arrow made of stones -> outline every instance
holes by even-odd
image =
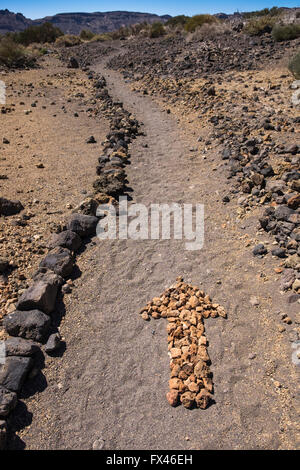
[[[169,391],[166,396],[170,406],[176,406],[181,402],[183,406],[190,409],[195,407],[203,409],[207,408],[212,399],[213,389],[212,375],[209,368],[210,360],[207,350],[208,343],[205,335],[204,320],[209,317],[215,318],[219,316],[226,318],[227,316],[223,307],[216,303],[212,303],[210,297],[196,287],[184,282],[180,276],[174,285],[164,291],[160,297],[153,298],[140,312],[142,319],[148,321],[151,317],[155,319],[166,318],[168,322],[167,326],[168,340],[168,353],[170,357],[170,370]]]

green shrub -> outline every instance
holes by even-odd
[[[18,33],[14,33],[12,37],[14,41],[25,46],[27,46],[32,43],[51,43],[55,42],[57,38],[63,35],[62,31],[58,28],[54,27],[51,23],[47,22],[39,26],[31,26],[25,30]]]
[[[82,40],[86,40],[88,41],[92,39],[95,35],[92,31],[83,29],[80,33],[80,37]]]
[[[250,35],[261,35],[265,33],[271,33],[271,32],[276,21],[276,18],[268,15],[257,18],[253,18],[249,20],[244,29]]]
[[[300,49],[296,54],[290,61],[288,67],[288,68],[292,74],[293,74],[296,79],[300,79]]]
[[[163,36],[165,33],[165,29],[162,23],[158,22],[156,22],[151,25],[150,33],[149,31],[149,37],[151,38],[155,38]]]
[[[193,32],[197,29],[196,28],[200,27],[204,24],[210,24],[218,22],[218,21],[214,16],[207,14],[203,14],[199,15],[196,15],[190,18],[188,18],[185,24],[185,30],[188,32]]]
[[[299,37],[300,37],[300,24],[288,24],[286,25],[276,25],[273,27],[272,34],[273,39],[277,41],[282,41],[295,39]]]
[[[16,66],[21,66],[25,64],[28,59],[28,57],[25,51],[24,47],[17,44],[9,37],[5,37],[0,40],[0,63],[1,63],[9,67]]]
[[[165,24],[167,26],[171,26],[169,27],[174,28],[180,26],[184,27],[189,17],[184,15],[179,15],[169,19]]]

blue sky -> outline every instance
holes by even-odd
[[[105,0],[101,2],[94,0],[86,0],[85,2],[77,0],[52,0],[51,2],[38,0],[6,0],[8,1],[0,0],[0,9],[8,9],[14,12],[21,12],[26,16],[33,19],[64,12],[85,12],[106,11],[121,10],[147,12],[151,13],[176,15],[181,14],[191,15],[199,13],[215,13],[220,12],[231,13],[235,11],[250,11],[275,6],[281,6],[292,7],[299,6],[299,0],[283,0],[282,4],[275,1],[263,0],[216,0],[210,4],[208,1],[187,0],[183,1],[169,0],[146,0],[142,1],[132,0],[119,0],[111,1]]]

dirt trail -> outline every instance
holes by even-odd
[[[190,151],[196,140],[192,143],[182,135],[174,117],[161,111],[149,97],[135,95],[118,74],[99,66],[95,69],[105,75],[111,95],[143,122],[144,137],[139,137],[131,147],[131,164],[127,169],[132,199],[143,204],[170,202],[204,203],[206,212],[205,247],[200,251],[187,251],[183,241],[138,241],[128,240],[102,241],[95,239],[77,261],[83,275],[76,281],[77,288],[67,301],[65,318],[61,330],[68,346],[62,358],[47,359],[44,371],[48,386],[44,391],[26,400],[29,421],[32,412],[32,424],[21,431],[11,447],[20,447],[24,441],[28,449],[89,449],[93,448],[118,449],[235,449],[294,448],[296,443],[294,422],[297,416],[293,406],[295,367],[291,362],[291,347],[278,333],[276,311],[285,307],[284,299],[277,299],[273,304],[271,295],[278,289],[272,282],[263,282],[259,272],[269,272],[263,261],[253,258],[241,236],[256,231],[251,225],[237,229],[234,213],[225,215],[218,191],[227,183],[221,171],[215,171],[216,161],[205,164]],[[227,309],[229,319],[210,319],[205,322],[215,386],[215,403],[206,410],[188,410],[183,407],[171,408],[165,399],[169,377],[169,359],[167,353],[166,326],[164,320],[143,322],[137,313],[146,302],[172,284],[179,274],[200,287]],[[253,307],[249,302],[251,294],[259,297],[260,307]]]

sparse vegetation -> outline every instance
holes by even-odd
[[[92,42],[100,41],[101,42],[111,40],[121,40],[126,39],[132,37],[141,36],[145,37],[150,36],[152,25],[146,22],[142,22],[137,24],[119,28],[118,30],[106,33],[98,34],[94,34],[92,38],[88,39]],[[155,26],[154,29],[157,28],[157,32],[160,27]],[[158,23],[158,24],[163,26],[162,23]]]
[[[80,38],[83,40],[85,40],[90,41],[95,35],[95,33],[91,32],[93,31],[83,29],[80,34]]]
[[[16,43],[9,37],[5,37],[0,40],[0,63],[5,65],[9,67],[14,67],[23,66],[29,58],[26,53],[25,48]]]
[[[288,67],[290,71],[294,76],[296,79],[300,79],[300,49],[296,54],[290,61]]]
[[[201,27],[196,29],[194,33],[192,33],[188,34],[187,39],[188,42],[193,40],[197,40],[201,41],[206,40],[211,40],[223,34],[227,34],[231,32],[231,28],[227,25],[223,23],[219,22],[217,23],[210,24],[204,23]]]
[[[51,43],[55,42],[57,38],[63,36],[63,32],[58,28],[53,26],[51,23],[47,22],[40,26],[31,26],[25,30],[20,32],[11,34],[10,36],[14,42],[22,45],[27,46],[33,43],[40,43],[42,44],[47,43]]]
[[[200,15],[196,15],[188,19],[185,24],[185,30],[188,32],[193,32],[198,28],[205,24],[210,24],[219,22],[218,21],[214,16],[207,14],[202,14]]]
[[[91,40],[89,41],[92,42],[103,42],[108,40],[111,39],[109,35],[104,33],[102,34],[95,34]]]
[[[39,51],[40,55],[46,55],[48,52],[47,48],[43,47],[38,49],[40,50]]]
[[[188,16],[183,15],[179,15],[169,19],[165,24],[167,26],[174,28],[179,26],[184,27],[189,18]]]
[[[299,37],[300,37],[300,24],[288,24],[286,25],[276,25],[273,27],[272,34],[273,39],[277,41],[282,41],[295,39]]]
[[[276,22],[276,17],[268,15],[263,16],[251,18],[246,25],[244,29],[250,35],[261,35],[267,33],[271,33],[274,26]]]
[[[156,22],[151,25],[150,33],[149,31],[149,37],[151,38],[155,38],[163,36],[165,33],[166,32],[164,27],[162,23],[158,22]]]
[[[272,17],[277,16],[281,14],[281,9],[275,6],[271,8],[272,9],[266,8],[261,10],[250,12],[244,12],[243,15],[244,18],[250,18],[248,19],[255,17],[270,16]]]
[[[57,38],[55,42],[55,45],[59,47],[70,47],[78,45],[82,43],[82,42],[79,36],[68,34],[70,35],[64,35]]]

